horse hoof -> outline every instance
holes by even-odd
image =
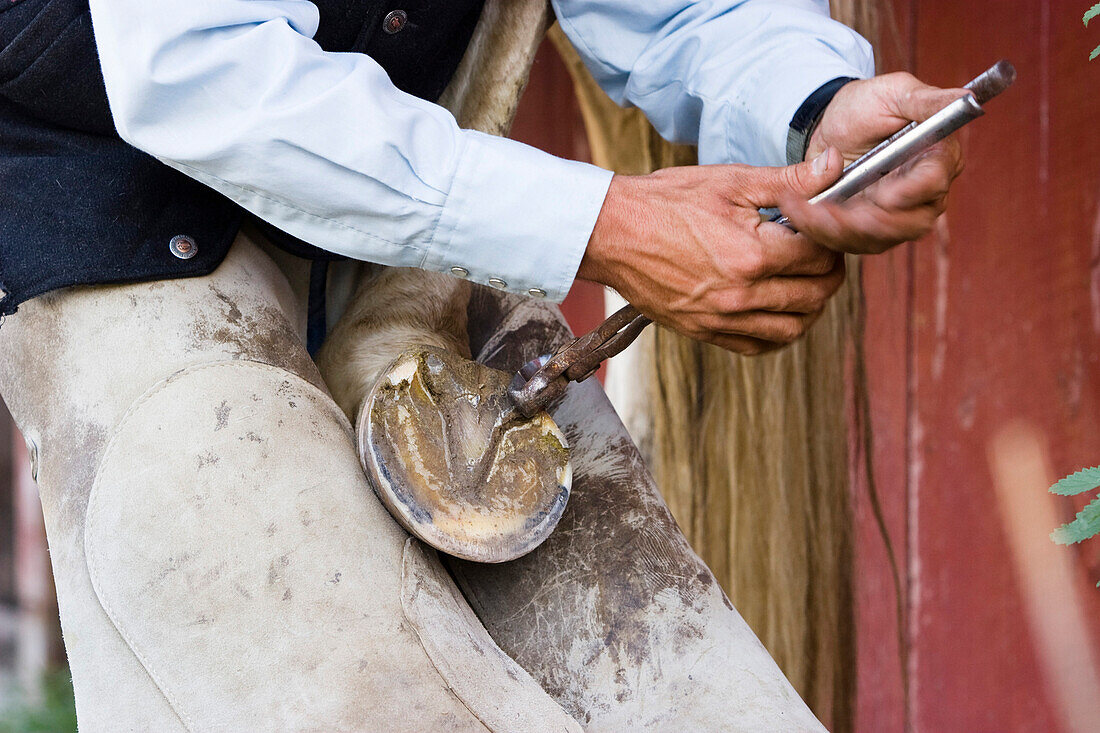
[[[453,353],[426,346],[404,352],[382,374],[364,400],[358,424],[359,453],[368,478],[383,504],[408,532],[444,553],[477,562],[503,562],[522,556],[537,547],[556,527],[569,497],[572,475],[567,441],[551,417],[545,411],[526,419],[514,409],[507,390],[511,375],[467,360]]]

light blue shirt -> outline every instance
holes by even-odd
[[[90,0],[92,18],[114,121],[122,139],[220,192],[279,228],[319,247],[357,259],[445,272],[459,266],[476,282],[504,281],[510,291],[562,299],[571,285],[609,185],[612,173],[584,163],[560,159],[518,142],[459,128],[447,110],[397,90],[381,67],[365,54],[324,52],[312,39],[319,22],[317,7],[305,0]],[[829,19],[825,0],[554,0],[556,16],[602,87],[619,103],[639,106],[665,138],[699,145],[700,161],[783,165],[788,123],[805,98],[822,83],[839,76],[867,77],[874,72],[870,46],[852,30]]]

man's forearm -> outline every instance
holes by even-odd
[[[639,106],[665,139],[698,145],[701,163],[744,163],[775,166],[784,165],[788,127],[796,111],[816,88],[835,77],[866,77],[875,73],[870,45],[851,29],[830,19],[828,2],[812,0],[715,0],[700,2],[666,0],[638,3],[627,0],[553,0],[562,27],[601,86],[618,103]]]
[[[115,125],[125,140],[218,191],[272,224],[321,248],[359,259],[455,274],[515,292],[561,299],[569,289],[611,176],[588,164],[563,160],[516,142],[460,129],[447,109],[398,91],[378,63],[365,54],[327,53],[311,39],[318,22],[316,6],[296,1],[192,0],[91,0],[92,18]]]

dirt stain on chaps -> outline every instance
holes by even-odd
[[[531,554],[504,565],[488,566],[444,558],[467,598],[497,643],[589,730],[822,730],[818,723],[716,583],[714,576],[689,546],[660,495],[638,451],[595,380],[573,386],[552,414],[571,444],[575,472],[572,496],[557,530]],[[571,336],[556,307],[478,288],[471,299],[468,321],[472,352],[480,362],[508,371],[564,343]]]

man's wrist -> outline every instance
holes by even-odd
[[[787,164],[791,165],[804,161],[813,133],[824,114],[827,107],[842,87],[857,78],[842,76],[833,79],[823,84],[809,95],[793,116],[789,126],[786,149]]]
[[[612,273],[613,268],[612,263],[618,254],[616,250],[625,221],[632,220],[629,213],[632,184],[636,176],[613,175],[601,208],[577,271],[577,278],[597,283],[614,288]]]

